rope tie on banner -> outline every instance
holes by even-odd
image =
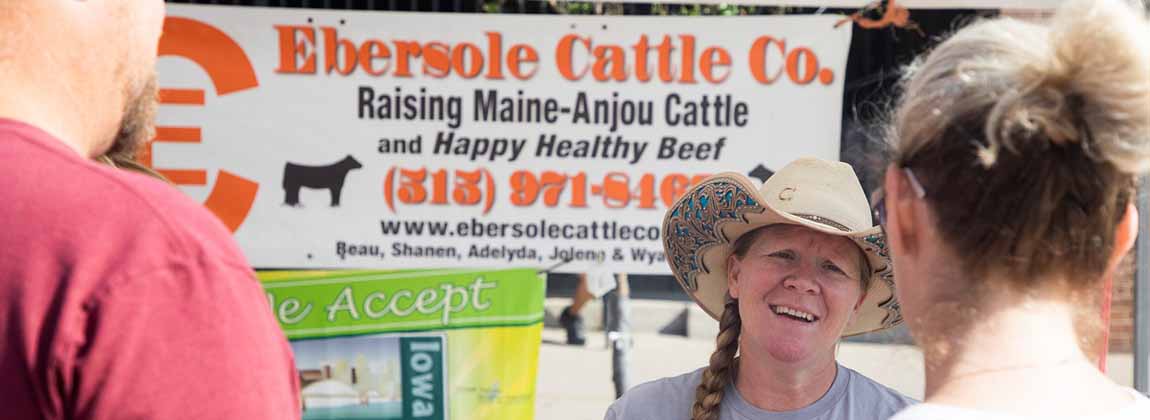
[[[838,22],[834,25],[835,29],[848,22],[853,22],[863,29],[880,29],[892,26],[915,31],[920,35],[924,35],[920,27],[910,19],[910,12],[908,8],[896,4],[896,0],[880,0],[866,6]],[[879,18],[874,19],[867,16],[876,13],[880,13]]]
[[[549,267],[542,270],[537,270],[536,274],[548,274],[573,261],[569,258],[563,260]]]

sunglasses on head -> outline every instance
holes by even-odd
[[[872,211],[874,220],[885,230],[886,221],[885,190],[880,186],[871,194]],[[913,190],[918,198],[925,198],[926,191],[913,172],[909,167],[902,167],[901,169],[909,181]]]

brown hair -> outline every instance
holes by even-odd
[[[741,322],[738,310],[738,302],[734,299],[729,299],[724,306],[724,310],[720,320],[720,329],[716,339],[716,349],[711,355],[708,367],[704,370],[701,381],[696,390],[696,396],[691,415],[691,420],[718,420],[720,413],[719,409],[725,392],[725,387],[729,383],[737,364],[735,357],[738,351]]]
[[[171,181],[156,171],[148,167],[141,164],[134,159],[120,154],[109,153],[98,157],[95,160],[100,163],[116,168],[131,172],[134,172],[149,176],[165,182],[171,184]]]
[[[708,367],[704,370],[700,384],[696,387],[696,396],[691,415],[691,420],[718,420],[720,416],[719,408],[725,393],[725,389],[738,365],[736,357],[739,349],[739,338],[741,330],[741,320],[738,309],[738,301],[728,295],[720,321],[719,333],[716,338],[716,349],[710,357]],[[763,235],[769,228],[780,225],[767,225],[743,234],[734,241],[732,255],[737,258],[743,258],[757,239]],[[866,256],[860,248],[860,283],[863,294],[868,290],[872,279],[872,271]]]
[[[1050,24],[1040,25],[1005,18],[980,22],[958,32],[911,68],[892,122],[893,164],[911,169],[923,186],[942,235],[959,257],[959,263],[976,279],[995,272],[1012,278],[1011,287],[1026,291],[1052,275],[1071,281],[1074,290],[1095,283],[1104,271],[1115,242],[1114,232],[1132,197],[1135,176],[1150,167],[1150,33],[1143,13],[1118,0],[1066,2]]]

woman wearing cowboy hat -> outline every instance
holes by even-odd
[[[663,224],[664,245],[674,276],[699,305],[721,323],[716,348],[707,367],[680,376],[653,381],[628,391],[609,408],[606,419],[682,419],[705,420],[730,419],[885,419],[913,401],[835,362],[835,350],[840,337],[893,327],[900,320],[892,289],[891,269],[881,230],[873,225],[867,200],[850,165],[814,159],[800,159],[786,166],[758,189],[744,175],[729,173],[712,176],[690,190],[668,211]]]
[[[1095,365],[1101,349],[1100,298],[1106,276],[1113,275],[1134,242],[1139,221],[1134,204],[1134,180],[1150,169],[1150,27],[1143,12],[1119,0],[1089,0],[1064,2],[1050,22],[1039,24],[1003,19],[983,21],[957,32],[915,66],[893,118],[894,157],[885,174],[886,199],[879,206],[895,260],[899,295],[910,330],[925,354],[925,402],[895,416],[898,420],[1033,419],[1150,419],[1150,400],[1109,380]]]

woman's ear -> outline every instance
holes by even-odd
[[[892,254],[899,255],[912,255],[916,250],[915,229],[920,222],[917,218],[916,209],[916,196],[902,169],[894,163],[887,168],[884,180],[884,187],[886,195],[884,203],[887,221],[884,231]]]
[[[1139,227],[1138,212],[1133,203],[1129,203],[1123,216],[1116,228],[1114,246],[1107,265],[1108,272],[1114,270],[1121,261],[1124,256],[1129,252],[1135,243]]]
[[[728,293],[732,299],[738,299],[738,277],[740,270],[740,262],[735,254],[731,254],[727,260],[727,271]]]

